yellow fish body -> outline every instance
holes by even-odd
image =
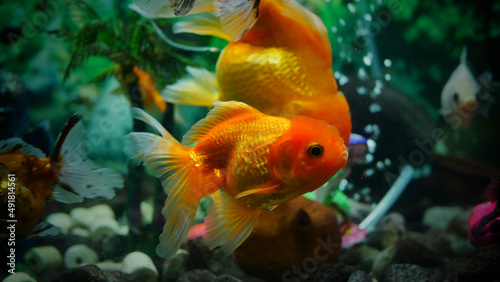
[[[219,100],[225,101],[232,100],[241,101],[267,114],[290,118],[297,115],[302,115],[325,121],[338,129],[347,145],[352,127],[348,104],[343,94],[338,91],[332,68],[332,57],[330,44],[325,27],[319,18],[292,0],[263,0],[260,4],[260,12],[257,22],[239,41],[233,41],[221,31],[219,21],[210,12],[193,16],[177,23],[174,27],[174,32],[190,32],[205,35],[212,35],[224,38],[230,41],[220,55],[216,67],[216,76],[205,70],[188,67],[188,76],[165,88],[161,93],[166,101],[176,104],[186,104],[204,106],[211,106],[212,102]]]

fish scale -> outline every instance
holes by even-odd
[[[256,185],[262,185],[270,180],[270,173],[267,167],[267,157],[273,142],[289,128],[290,124],[289,120],[278,117],[266,118],[262,115],[253,115],[248,117],[243,117],[226,122],[223,126],[218,126],[197,143],[195,149],[195,153],[199,158],[207,160],[204,165],[213,169],[219,169],[226,170],[226,174],[238,176],[234,178],[232,183],[228,183],[226,189],[235,195],[247,189]],[[255,142],[257,137],[260,142]]]

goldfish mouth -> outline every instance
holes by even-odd
[[[348,158],[348,154],[347,150],[345,150],[337,157],[336,162],[336,167],[344,167],[346,164]]]

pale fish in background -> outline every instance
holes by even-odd
[[[492,90],[490,87],[491,81],[491,73],[488,71],[483,73],[479,78],[480,81],[478,82],[466,64],[467,49],[465,46],[462,51],[459,66],[453,72],[443,89],[441,96],[441,113],[445,121],[449,123],[455,130],[467,128],[472,122],[478,113],[486,114],[493,101]]]

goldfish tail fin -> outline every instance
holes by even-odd
[[[61,229],[47,222],[43,221],[38,223],[26,238],[26,239],[31,238],[43,238],[55,236],[60,234],[61,233]]]
[[[211,13],[201,13],[203,14],[194,15],[188,18],[182,19],[176,22],[173,27],[173,33],[192,33],[200,35],[205,35],[218,37],[228,41],[232,40],[222,31],[220,20]]]
[[[162,96],[167,102],[175,104],[182,104],[211,107],[213,102],[219,100],[219,88],[215,74],[212,73],[205,69],[199,68],[188,67],[186,69],[188,73],[187,75],[176,82],[175,84],[169,85],[162,91]]]
[[[208,173],[191,158],[192,149],[182,145],[169,134],[156,120],[140,109],[134,107],[133,112],[135,118],[148,123],[159,131],[163,137],[149,133],[131,133],[126,136],[124,152],[136,164],[143,162],[162,183],[163,188],[168,195],[162,213],[166,220],[162,233],[159,238],[160,242],[155,251],[162,257],[168,258],[174,255],[187,235],[194,219],[200,199],[217,189],[215,183],[208,178]]]
[[[213,4],[214,15],[220,19],[222,30],[232,41],[238,41],[256,22],[259,16],[259,12],[260,0],[215,0]]]
[[[172,18],[178,16],[189,14],[193,14],[211,11],[213,10],[212,4],[213,0],[199,0],[195,1],[187,0],[176,1],[176,5],[171,7],[169,3],[173,1],[157,0],[134,0],[134,3],[130,4],[129,8],[137,12],[142,16],[146,18]]]
[[[214,202],[211,211],[205,220],[206,226],[204,239],[211,250],[219,245],[225,253],[229,255],[250,235],[255,225],[260,214],[260,210],[255,210],[247,207],[239,201],[221,191],[218,191],[212,195]]]
[[[113,169],[105,168],[101,168],[87,157],[86,150],[85,135],[85,131],[80,121],[82,116],[73,115],[63,127],[50,157],[51,163],[57,174],[58,184],[64,189],[85,198],[97,198],[110,199],[114,197],[115,193],[115,188],[119,189],[123,187],[123,177]],[[54,196],[56,200],[66,202],[62,194],[56,193]],[[73,201],[71,198],[67,201]]]

